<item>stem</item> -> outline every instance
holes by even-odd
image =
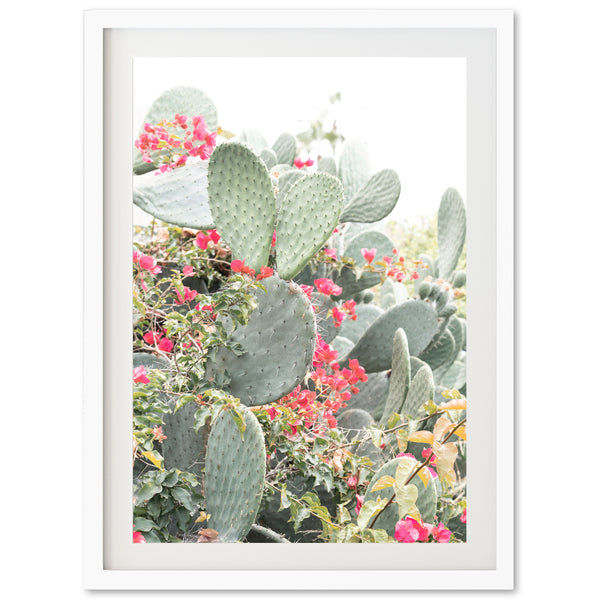
[[[429,464],[431,459],[431,454],[424,463],[419,463],[418,468],[414,471],[404,484],[404,485],[408,485],[413,478],[424,468]],[[394,492],[384,507],[373,519],[369,527],[372,528],[380,515],[389,507],[394,500],[396,495]],[[443,444],[454,434],[457,429],[467,421],[466,417],[461,421],[446,435],[441,444]]]

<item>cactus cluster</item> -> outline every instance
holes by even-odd
[[[257,304],[245,326],[220,325],[229,330],[229,343],[242,351],[219,347],[210,352],[201,378],[209,385],[239,399],[240,405],[223,408],[214,420],[194,429],[195,404],[191,403],[176,411],[174,399],[166,398],[173,411],[163,419],[167,438],[162,448],[166,467],[194,472],[203,483],[210,528],[218,531],[218,540],[226,542],[243,540],[284,541],[288,539],[258,524],[258,516],[269,514],[262,495],[267,463],[262,428],[251,409],[275,402],[303,383],[311,368],[318,334],[338,352],[342,368],[356,359],[366,371],[369,380],[357,384],[358,389],[338,416],[338,428],[356,441],[355,433],[377,425],[383,428],[394,413],[418,417],[424,404],[441,401],[440,390],[453,387],[466,394],[466,320],[458,315],[452,289],[466,285],[466,274],[456,269],[466,238],[466,210],[458,191],[450,189],[443,194],[438,215],[438,260],[423,255],[412,293],[409,287],[364,268],[394,254],[394,242],[372,224],[390,215],[400,196],[400,179],[390,168],[373,174],[366,146],[354,140],[345,144],[338,160],[322,157],[313,173],[292,166],[298,149],[295,137],[284,132],[270,147],[263,136],[249,128],[233,140],[220,140],[209,160],[192,163],[159,176],[134,160],[133,203],[166,223],[197,229],[216,228],[231,251],[231,257],[251,269],[274,268],[274,274],[260,282],[264,287],[253,292]],[[217,111],[205,93],[188,88],[176,88],[162,95],[151,108],[147,117],[151,121],[179,114],[203,114],[212,128],[217,129]],[[391,496],[392,490],[372,491],[374,481],[417,463],[410,457],[394,458],[366,441],[353,448],[359,456],[370,456],[378,469],[366,494],[365,501]],[[433,523],[438,499],[435,482],[416,477],[411,483],[416,489],[416,505],[423,519]],[[327,276],[343,289],[339,297],[313,293],[312,303],[300,287]],[[343,261],[336,267],[321,265],[315,272],[311,260],[323,247],[335,248]],[[330,314],[349,298],[356,301],[356,318],[335,327]],[[378,525],[393,536],[399,508],[392,504],[378,517]],[[149,354],[135,354],[134,365],[164,370],[169,364]],[[375,258],[367,262],[362,250],[376,248]]]

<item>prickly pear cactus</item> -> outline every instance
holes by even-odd
[[[457,190],[450,188],[443,194],[438,213],[438,238],[439,254],[438,265],[440,278],[448,279],[455,268],[460,257],[466,238],[466,211],[464,203]]]
[[[404,330],[399,328],[394,335],[393,341],[392,364],[392,370],[390,379],[389,392],[380,423],[384,425],[392,414],[401,412],[409,390],[410,384],[410,357],[408,347],[408,342]]]
[[[367,372],[380,371],[391,368],[392,362],[393,337],[398,328],[402,328],[406,334],[410,355],[419,355],[428,345],[436,333],[438,321],[436,312],[429,304],[419,300],[409,300],[391,308],[372,323],[359,340],[348,356],[349,360],[356,357]]]
[[[207,361],[205,378],[218,384],[222,378],[230,377],[230,381],[223,384],[223,388],[249,406],[268,404],[277,400],[290,392],[302,381],[312,361],[316,339],[316,325],[315,316],[309,300],[299,286],[292,282],[285,282],[275,274],[263,281],[267,292],[259,289],[256,293],[258,305],[252,314],[247,325],[236,329],[231,336],[231,341],[241,344],[245,351],[240,357],[226,348],[219,348],[215,356]]]
[[[242,412],[245,429],[242,434],[239,425],[233,417],[231,410],[225,409],[220,412],[212,425],[207,447],[205,480],[206,512],[210,515],[209,526],[219,532],[219,542],[236,542],[247,535],[256,518],[261,502],[266,471],[266,456],[262,429],[253,413],[243,406],[238,409]]]
[[[314,173],[305,176],[292,185],[282,201],[277,221],[277,238],[276,247],[278,271],[282,278],[290,279],[300,272],[313,256],[325,243],[338,223],[343,201],[342,186],[338,179],[323,173]]]
[[[138,176],[133,179],[133,202],[143,210],[158,219],[177,226],[199,229],[211,229],[215,227],[209,206],[208,197],[207,162],[199,162],[184,166],[158,176],[153,172]]]
[[[289,133],[282,133],[273,144],[272,149],[277,158],[277,162],[281,164],[287,164],[292,165],[297,153],[297,143],[295,137]]]
[[[364,144],[358,141],[353,140],[346,143],[343,148],[339,159],[338,174],[343,184],[344,188],[345,204],[348,205],[358,191],[368,180],[371,174],[371,166],[369,154]]]
[[[233,258],[243,260],[247,266],[258,271],[261,266],[267,266],[275,226],[276,204],[274,190],[265,164],[249,147],[238,142],[228,142],[217,146],[210,157],[208,171],[208,194],[210,210],[219,232],[231,247]]]
[[[346,206],[341,216],[341,222],[348,222],[371,223],[381,220],[390,214],[395,207],[400,196],[401,186],[397,173],[391,169],[384,169],[371,177],[358,191]]]
[[[417,372],[411,381],[407,396],[401,410],[404,413],[416,417],[421,406],[426,403],[434,400],[434,379],[432,371],[428,365],[424,365]]]

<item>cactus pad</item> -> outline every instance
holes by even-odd
[[[297,143],[295,137],[289,133],[283,133],[277,138],[272,147],[273,152],[276,154],[278,163],[292,165],[297,153]]]
[[[444,279],[448,279],[455,268],[462,252],[466,237],[466,211],[464,203],[457,190],[450,188],[443,194],[438,213],[438,238],[439,256],[438,260],[439,276]]]
[[[338,179],[323,173],[314,173],[305,176],[294,184],[283,199],[277,220],[277,237],[276,248],[278,271],[280,276],[285,279],[290,279],[300,272],[312,257],[325,243],[338,223],[340,213],[342,208],[343,196],[341,184]]]
[[[370,230],[358,234],[350,240],[345,250],[344,256],[353,259],[357,267],[362,267],[367,263],[361,252],[361,248],[376,248],[377,251],[373,262],[381,261],[384,256],[393,256],[394,244],[386,235],[377,231]],[[353,296],[357,293],[381,283],[381,275],[377,273],[364,272],[358,279],[354,270],[348,267],[343,267],[339,276],[336,281],[337,285],[341,286],[343,290],[340,298],[345,299]]]
[[[456,346],[454,338],[450,332],[446,329],[436,342],[432,344],[423,352],[419,356],[419,358],[428,364],[433,371],[444,366],[450,366],[454,360],[456,353]]]
[[[339,335],[345,337],[355,343],[359,340],[362,335],[371,324],[380,316],[385,312],[377,305],[369,304],[358,304],[355,308],[356,320],[344,319],[339,329]]]
[[[210,209],[218,230],[231,247],[233,258],[245,260],[247,266],[258,271],[260,267],[267,265],[275,224],[276,204],[273,186],[263,161],[248,147],[237,142],[228,142],[217,146],[210,158],[208,170],[208,192]]]
[[[410,415],[414,417],[417,416],[420,407],[425,403],[434,399],[434,382],[432,370],[428,365],[424,365],[417,372],[411,382],[406,399],[401,409],[402,413]]]
[[[246,351],[239,357],[226,348],[219,348],[213,358],[207,361],[205,377],[210,381],[227,373],[231,379],[224,389],[248,406],[264,405],[277,400],[290,392],[302,381],[312,360],[316,338],[316,327],[315,316],[309,300],[299,286],[292,282],[285,282],[275,274],[262,282],[267,291],[259,290],[255,291],[258,304],[245,327],[240,327],[231,334],[231,341],[239,343]]]
[[[396,205],[401,191],[401,185],[397,173],[391,169],[384,169],[371,177],[360,189],[346,206],[341,216],[341,222],[352,222],[369,223],[381,220],[390,214]]]
[[[393,339],[392,370],[390,379],[389,392],[380,423],[384,425],[393,413],[400,413],[405,402],[409,389],[411,376],[410,367],[410,357],[408,347],[408,342],[404,330],[400,328],[396,332]]]
[[[381,402],[387,398],[390,382],[390,378],[387,371],[368,373],[368,380],[365,382],[358,382],[355,386],[359,389],[358,393],[352,395],[346,403],[348,408],[342,410],[349,410],[355,408],[363,409],[373,415],[376,409]],[[337,414],[343,414],[341,411]]]
[[[235,542],[245,537],[256,518],[261,502],[266,471],[266,457],[262,430],[256,418],[247,408],[240,406],[238,410],[242,412],[245,425],[243,436],[229,409],[225,409],[219,413],[212,426],[207,445],[205,478],[206,512],[210,515],[209,526],[217,531],[221,542]]]
[[[339,160],[338,175],[342,182],[344,187],[345,204],[348,205],[356,194],[368,180],[371,174],[371,165],[369,156],[366,148],[363,143],[354,140],[346,143],[343,148]]]
[[[380,371],[391,368],[393,341],[394,335],[399,327],[403,329],[407,338],[410,355],[418,355],[426,348],[435,335],[437,328],[437,315],[431,305],[419,300],[409,300],[391,308],[373,322],[358,341],[348,358],[357,358],[367,372]]]
[[[337,168],[335,160],[333,157],[324,157],[319,160],[317,170],[320,172],[324,172],[337,177]]]
[[[156,218],[171,224],[196,229],[212,229],[214,225],[208,202],[207,162],[196,162],[159,175],[153,172],[133,177],[133,202],[143,210]]]

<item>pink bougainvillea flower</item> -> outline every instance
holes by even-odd
[[[271,244],[271,248],[275,247],[276,243],[276,230],[275,232],[274,230]]]
[[[269,415],[271,421],[273,421],[275,417],[279,414],[279,412],[275,407],[271,406],[269,406],[266,410],[266,411]]]
[[[236,259],[231,262],[231,270],[234,272],[239,272],[244,274],[255,275],[255,270],[245,265],[245,259],[243,260]]]
[[[364,500],[364,496],[358,495],[357,493],[356,498],[356,505],[355,509],[356,515],[358,515],[363,504]]]
[[[462,523],[466,523],[467,521],[467,509],[465,508],[461,516],[460,515],[460,520]]]
[[[146,372],[144,366],[139,366],[133,369],[133,381],[136,383],[150,383]]]
[[[167,338],[166,337],[162,339],[161,339],[158,345],[158,349],[164,352],[169,353],[172,351],[173,347],[173,342]]]
[[[146,332],[143,336],[144,341],[149,345],[153,345],[159,341],[162,337],[162,333],[149,331],[150,332]]]
[[[362,247],[361,252],[367,263],[368,264],[370,264],[375,258],[376,253],[376,249],[374,248],[371,249],[363,248]]]
[[[313,280],[317,290],[321,293],[325,295],[330,295],[339,296],[342,292],[342,287],[338,286],[331,280],[327,278],[321,278],[319,279]]]
[[[414,527],[412,522],[407,519],[396,522],[394,536],[397,541],[401,543],[413,543],[417,541],[419,537],[419,531]]]
[[[294,160],[294,166],[298,167],[296,168],[302,168],[304,165],[304,163],[299,157]]]
[[[336,307],[335,306],[332,310],[332,317],[334,321],[334,327],[338,328],[339,327],[340,327],[345,316],[345,314]]]
[[[301,284],[300,286],[302,290],[307,296],[310,299],[312,295],[312,291],[314,290],[314,287],[312,286]]]
[[[441,523],[436,526],[432,528],[431,533],[434,539],[439,543],[448,543],[451,538],[451,531],[446,528],[442,523]]]
[[[137,531],[133,531],[133,543],[147,543],[145,538],[144,537],[141,532]]]
[[[167,439],[167,436],[163,434],[162,426],[158,426],[153,428],[152,433],[153,431],[154,439],[158,442],[162,444],[163,440]]]
[[[188,277],[189,276],[193,276],[194,274],[194,270],[192,266],[188,265],[187,265],[183,267],[183,272],[184,276]]]
[[[196,244],[200,249],[205,250],[208,248],[208,244],[211,240],[210,235],[205,234],[201,231],[200,230],[197,234],[196,239]]]
[[[413,454],[404,452],[405,453],[400,453],[396,456],[397,458],[408,457],[416,460],[414,455]]]
[[[357,487],[358,481],[356,477],[357,476],[351,475],[347,478],[347,484],[350,489],[353,489]]]
[[[178,299],[174,302],[179,305],[180,305],[187,301],[193,300],[198,294],[197,290],[192,290],[186,286],[184,286],[184,295],[182,296],[179,290],[175,288],[176,294]]]
[[[138,264],[143,255],[142,253],[138,251],[134,251],[133,254],[133,262]]]
[[[411,279],[414,280],[419,279],[420,277],[420,276],[415,270],[411,275]]]
[[[333,259],[333,260],[337,260],[337,254],[336,256],[337,249],[335,248],[326,248],[325,250],[324,248],[324,253],[329,257]]]
[[[142,255],[139,259],[139,264],[141,268],[148,271],[153,274],[157,274],[161,272],[161,267],[157,265],[156,259],[150,256]]]
[[[393,261],[393,259],[392,258],[387,256],[383,256],[382,260],[390,267]]]
[[[273,270],[274,269],[263,266],[261,266],[260,272],[256,277],[257,280],[260,280],[265,279],[273,275]]]

